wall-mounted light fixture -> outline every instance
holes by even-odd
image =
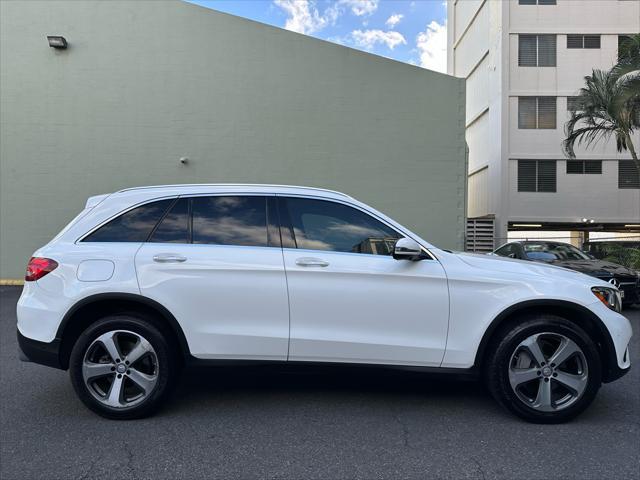
[[[61,36],[47,36],[48,42],[50,47],[57,49],[66,49],[68,45],[67,42],[65,38]]]
[[[542,226],[542,224],[536,224],[530,223],[532,224],[521,223],[523,224],[514,224],[511,226],[521,228],[523,227],[532,228],[541,228]]]
[[[586,218],[582,218],[582,222],[586,224],[591,224],[595,223],[595,220],[593,219]]]

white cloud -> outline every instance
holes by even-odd
[[[304,34],[313,34],[331,25],[335,25],[336,21],[340,15],[344,13],[345,9],[350,9],[353,14],[357,16],[368,16],[375,12],[378,8],[379,0],[339,0],[329,5],[323,12],[318,9],[316,0],[274,0],[275,5],[285,11],[288,15],[285,24],[285,29]]]
[[[370,15],[376,11],[378,6],[379,0],[340,0],[339,3],[346,6],[350,8],[353,14],[357,16]]]
[[[425,68],[441,72],[446,73],[447,59],[447,31],[446,24],[440,24],[433,20],[427,27],[425,31],[420,33],[416,39],[416,46],[420,56],[420,65]]]
[[[386,44],[387,47],[392,50],[398,45],[407,43],[403,35],[395,31],[369,30],[361,31],[363,30],[354,30],[352,33],[352,38],[357,46],[372,49],[377,43]]]
[[[304,34],[309,34],[314,33],[330,25],[334,24],[339,14],[339,10],[333,6],[328,8],[321,14],[316,7],[314,2],[307,0],[274,0],[275,5],[283,9],[289,15],[285,24],[285,29]]]
[[[392,14],[386,21],[385,23],[388,27],[393,29],[400,22],[404,16],[403,14]]]

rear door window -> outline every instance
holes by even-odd
[[[149,241],[156,243],[191,243],[190,226],[190,214],[189,210],[190,204],[190,200],[186,198],[178,199],[161,221],[153,232]]]
[[[193,197],[192,202],[192,217],[193,243],[198,244],[228,245],[239,246],[257,246],[264,247],[269,246],[269,236],[267,226],[267,202],[265,197],[259,196],[213,196],[209,197]]]
[[[142,205],[125,212],[96,230],[83,239],[83,242],[145,242],[158,222],[163,216],[169,207],[174,201],[174,199],[166,199]]]

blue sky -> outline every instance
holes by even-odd
[[[348,46],[433,70],[446,72],[446,2],[442,0],[185,0],[192,3],[217,10]]]

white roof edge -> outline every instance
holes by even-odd
[[[352,199],[352,197],[342,192],[316,187],[299,186],[291,185],[267,184],[235,183],[212,183],[208,184],[179,184],[157,185],[133,187],[122,189],[116,192],[117,193],[140,190],[168,188],[181,188],[204,187],[248,187],[275,188],[298,189],[315,191],[329,193]]]

